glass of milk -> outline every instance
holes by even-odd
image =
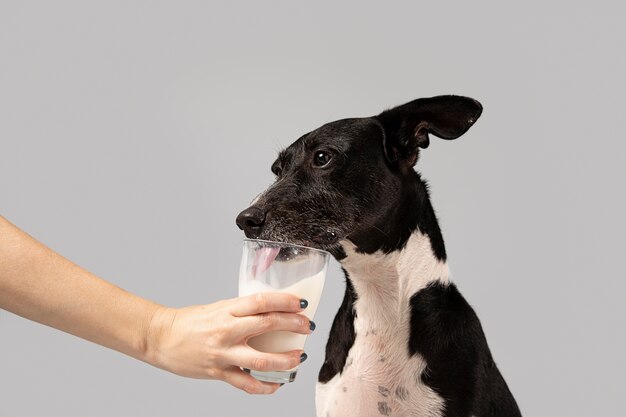
[[[280,292],[293,294],[308,301],[308,307],[301,313],[312,320],[319,303],[324,283],[330,257],[329,253],[325,251],[307,247],[283,243],[249,239],[244,240],[239,280],[239,296],[245,296],[262,292]],[[249,339],[248,343],[252,348],[264,352],[282,352],[304,348],[307,335],[284,331],[273,331]],[[278,383],[292,382],[295,378],[297,371],[297,367],[290,370],[266,372],[243,369],[259,380]]]

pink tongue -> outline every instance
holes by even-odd
[[[255,277],[260,274],[267,270],[271,265],[281,249],[277,247],[264,247],[257,250],[256,249],[254,262],[252,266],[252,275]]]

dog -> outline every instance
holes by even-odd
[[[521,415],[515,400],[493,359],[479,320],[472,308],[450,280],[444,241],[429,196],[428,186],[414,168],[421,151],[429,146],[431,135],[447,140],[457,139],[472,126],[482,113],[481,103],[468,97],[447,95],[418,99],[385,111],[374,117],[343,119],[329,123],[302,136],[279,154],[271,169],[277,180],[237,217],[236,223],[248,237],[293,243],[327,250],[339,261],[346,276],[345,296],[332,325],[316,389],[317,417],[427,416],[432,417],[512,417]]]

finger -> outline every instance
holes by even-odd
[[[307,355],[301,350],[295,350],[287,352],[277,353],[267,353],[258,351],[248,346],[242,346],[239,348],[231,349],[226,359],[228,363],[245,368],[260,371],[280,371],[293,369],[299,365],[306,359]]]
[[[248,296],[241,297],[236,299],[230,311],[232,315],[240,317],[276,311],[285,312],[300,312],[308,306],[308,302],[292,294],[280,293],[271,293],[259,293]]]
[[[231,385],[248,393],[249,394],[273,394],[280,386],[279,384],[259,381],[247,373],[235,366],[234,366],[224,371],[223,380]]]
[[[274,312],[243,317],[235,319],[231,334],[235,339],[248,338],[264,333],[272,331],[287,331],[307,335],[311,333],[315,326],[307,317],[301,314]]]

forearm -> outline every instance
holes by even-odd
[[[307,357],[300,350],[278,353],[265,353],[254,350],[246,343],[250,337],[273,331],[290,331],[308,335],[314,327],[305,316],[300,314],[307,304],[295,296],[283,293],[267,293],[216,302],[212,304],[173,309],[164,307],[131,294],[99,278],[57,254],[23,232],[0,216],[0,308],[124,353],[179,375],[198,378],[221,379],[249,393],[273,393],[280,385],[261,382],[241,370],[242,367],[265,371],[292,369]]]
[[[146,360],[146,341],[151,319],[160,306],[136,296],[99,278],[62,257],[38,242],[0,216],[0,308],[7,310],[24,317],[64,331],[124,353],[142,360]]]

